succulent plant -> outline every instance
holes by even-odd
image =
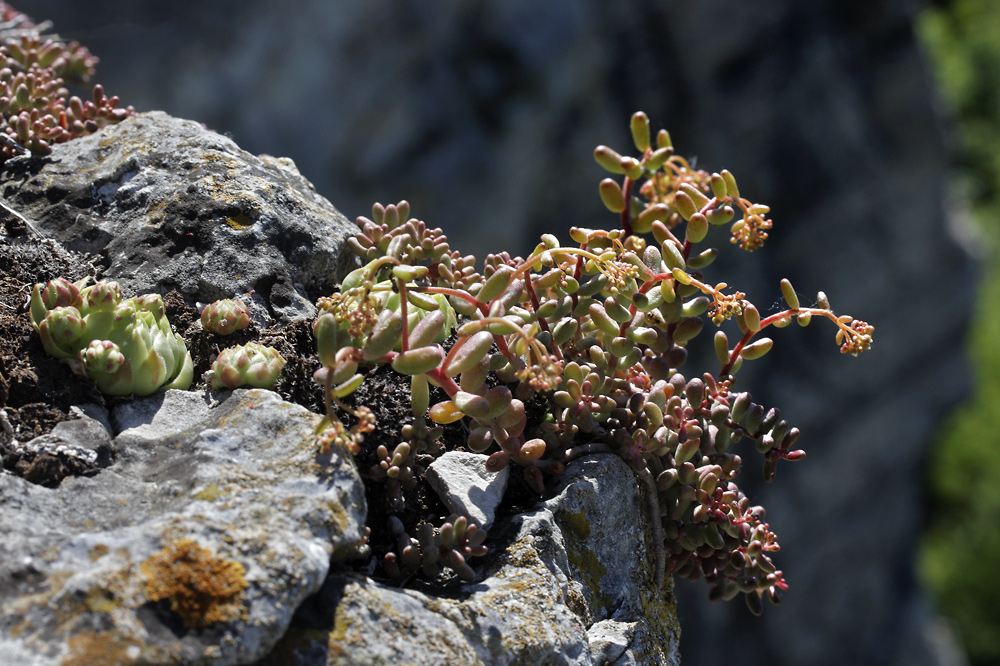
[[[223,299],[211,303],[203,308],[201,315],[201,323],[204,329],[220,335],[229,335],[239,330],[245,329],[250,323],[250,316],[246,304],[241,301],[230,299]]]
[[[118,108],[118,97],[107,97],[101,85],[94,85],[90,100],[85,101],[70,94],[63,84],[67,81],[87,81],[93,74],[97,59],[76,42],[65,43],[57,40],[42,38],[27,28],[0,46],[0,133],[5,134],[0,144],[0,163],[20,153],[30,152],[35,155],[49,155],[52,145],[90,134],[109,124],[117,123],[135,113],[132,107]]]
[[[211,386],[213,390],[224,388],[233,389],[246,385],[258,388],[273,389],[285,364],[285,360],[276,349],[252,341],[244,345],[239,345],[225,349],[218,355],[211,368]]]
[[[92,379],[101,391],[110,395],[148,395],[160,389],[176,388],[188,389],[193,379],[193,364],[182,338],[173,332],[166,316],[162,298],[154,293],[123,300],[119,286],[114,282],[101,282],[88,286],[89,278],[72,283],[61,277],[46,283],[34,285],[30,301],[30,317],[46,351],[53,356],[66,361],[74,371]]]
[[[487,537],[487,532],[468,522],[467,518],[453,514],[436,530],[430,523],[423,523],[418,527],[416,540],[406,533],[398,519],[392,522],[391,528],[397,535],[397,551],[387,554],[385,564],[388,575],[396,580],[420,570],[429,578],[435,578],[443,567],[451,569],[462,579],[471,580],[476,575],[467,562],[467,558],[484,556],[488,549],[483,543]]]
[[[834,312],[821,291],[814,307],[804,307],[787,279],[779,283],[787,308],[763,318],[743,292],[706,280],[705,271],[719,255],[714,248],[698,249],[713,227],[728,225],[731,242],[749,252],[762,246],[772,229],[768,207],[744,199],[731,172],[706,173],[675,154],[669,134],[662,130],[653,138],[646,115],[637,112],[630,123],[638,157],[624,156],[603,145],[594,150],[595,161],[621,180],[606,177],[597,188],[602,203],[619,219],[615,230],[571,228],[569,245],[546,233],[527,259],[503,253],[487,255],[480,274],[474,258],[451,250],[443,233],[409,217],[409,204],[374,206],[372,218],[358,218],[359,231],[347,245],[367,263],[346,278],[339,291],[318,301],[320,313],[313,326],[321,368],[314,376],[325,390],[327,414],[318,437],[323,447],[338,442],[357,455],[361,442],[340,423],[335,410],[359,417],[345,400],[364,383],[363,364],[387,364],[410,383],[414,432],[431,433],[425,422],[464,423],[468,450],[489,453],[485,466],[494,472],[514,462],[537,492],[572,459],[591,452],[613,452],[628,462],[646,489],[656,552],[656,581],[673,574],[709,582],[712,599],[729,599],[742,593],[751,611],[759,614],[764,596],[777,604],[787,584],[770,557],[780,548],[761,507],[753,506],[735,482],[744,457],[735,452],[747,442],[763,457],[763,478],[773,481],[778,460],[801,460],[806,453],[794,447],[800,434],[777,411],[754,403],[749,392],[736,390],[738,370],[771,351],[774,342],[763,331],[822,318],[832,321],[841,352],[855,355],[871,347],[873,326]],[[424,525],[415,540],[396,528],[397,548],[385,556],[384,569],[391,578],[422,568],[431,575],[438,560],[430,526]],[[394,450],[380,446],[371,477],[386,479],[390,499],[421,473],[412,461],[414,449],[406,437]],[[706,337],[719,362],[716,372],[685,370],[689,348]],[[441,387],[446,397],[431,404],[430,386]],[[712,336],[701,336],[707,321],[718,330]]]

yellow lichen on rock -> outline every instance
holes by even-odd
[[[141,568],[146,577],[146,593],[152,601],[169,600],[171,610],[177,613],[186,627],[203,627],[216,623],[238,619],[246,615],[240,598],[247,585],[244,566],[237,562],[217,557],[209,550],[200,546],[192,539],[181,539],[142,562]]]

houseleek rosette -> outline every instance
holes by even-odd
[[[182,338],[174,333],[166,317],[162,298],[154,293],[123,300],[117,282],[101,282],[87,287],[87,279],[72,283],[61,277],[44,284],[35,284],[30,303],[31,320],[47,352],[67,362],[74,371],[92,379],[101,391],[110,395],[147,395],[161,389],[190,387],[193,377],[193,364]]]
[[[251,342],[244,345],[239,345],[223,350],[213,364],[211,386],[213,390],[224,388],[233,389],[246,385],[258,388],[273,389],[285,364],[285,360],[274,348]]]

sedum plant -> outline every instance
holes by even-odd
[[[90,79],[99,60],[77,42],[65,43],[56,39],[45,39],[34,34],[33,25],[22,15],[25,30],[6,39],[0,50],[0,163],[18,154],[28,153],[41,156],[50,154],[53,145],[91,134],[108,125],[119,122],[136,113],[132,107],[118,108],[119,97],[107,97],[101,85],[94,85],[89,101],[70,95],[64,85],[66,81],[84,82]]]
[[[124,300],[117,282],[100,282],[88,286],[89,277],[73,283],[63,278],[57,278],[44,284],[35,284],[29,301],[31,321],[48,353],[67,362],[74,371],[93,380],[101,391],[110,395],[148,395],[158,390],[172,388],[187,389],[193,380],[193,364],[182,338],[173,332],[166,317],[163,299],[158,294],[147,294]]]
[[[873,328],[865,322],[835,313],[821,291],[812,305],[803,305],[788,279],[780,282],[785,308],[764,317],[743,293],[707,277],[719,251],[704,245],[714,227],[726,227],[731,242],[750,252],[763,244],[772,228],[768,207],[743,198],[732,173],[699,171],[675,153],[666,130],[652,136],[646,115],[637,112],[630,122],[637,155],[624,156],[604,145],[595,149],[595,160],[612,175],[599,183],[600,199],[617,220],[612,229],[571,228],[569,243],[546,233],[528,258],[491,253],[479,267],[475,258],[452,251],[443,232],[409,217],[409,204],[374,205],[372,218],[358,218],[359,232],[346,242],[365,264],[347,276],[338,292],[318,301],[319,314],[313,325],[321,367],[314,376],[324,389],[326,414],[317,432],[321,450],[336,444],[358,454],[365,435],[376,427],[370,410],[343,402],[365,382],[364,365],[387,365],[409,384],[413,421],[403,426],[395,451],[380,446],[373,478],[386,478],[392,496],[422,472],[414,455],[435,451],[444,425],[463,422],[468,450],[487,453],[486,468],[495,471],[513,463],[537,493],[571,460],[587,453],[612,452],[627,462],[646,489],[655,547],[657,585],[669,574],[707,581],[712,599],[731,599],[742,594],[755,615],[762,611],[764,597],[777,604],[788,584],[771,557],[780,547],[761,506],[753,506],[736,483],[745,457],[757,451],[766,481],[774,480],[778,462],[801,460],[806,452],[796,447],[799,433],[775,408],[758,405],[737,378],[743,364],[761,358],[773,348],[768,329],[829,319],[841,352],[855,355],[870,348]],[[399,547],[384,558],[383,570],[393,578],[421,568],[431,575],[443,555],[431,526],[421,526],[417,541],[396,528]],[[716,367],[688,368],[689,349],[697,343],[714,350]],[[485,553],[480,530],[467,555]],[[338,419],[338,410],[357,420],[349,429]],[[431,401],[431,386],[441,388],[446,399]],[[438,528],[454,536],[456,521]]]

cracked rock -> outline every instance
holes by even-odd
[[[336,450],[324,458],[317,455],[311,433],[320,417],[263,390],[242,390],[218,395],[172,391],[120,405],[111,421],[124,428],[113,440],[119,460],[94,476],[66,478],[58,488],[46,489],[10,474],[0,474],[0,651],[7,663],[31,666],[128,663],[161,664],[242,664],[266,654],[282,635],[296,607],[324,583],[331,561],[350,552],[361,539],[365,510],[362,486],[354,466]]]

